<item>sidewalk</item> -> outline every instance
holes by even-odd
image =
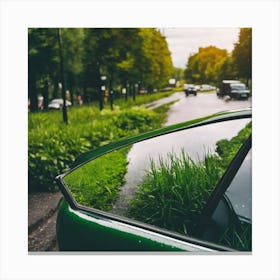
[[[55,193],[32,193],[28,195],[28,252],[37,251],[56,251],[56,240],[55,229],[56,223],[57,209],[59,201],[62,195],[59,191]]]

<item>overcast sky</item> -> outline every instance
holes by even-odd
[[[206,47],[212,45],[222,49],[227,49],[230,53],[234,47],[234,43],[238,41],[239,28],[227,28],[219,27],[217,28],[160,28],[161,32],[165,35],[170,50],[172,54],[173,66],[181,68],[185,68],[188,58],[190,54],[198,52],[198,47]]]

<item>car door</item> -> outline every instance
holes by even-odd
[[[235,177],[248,151],[248,140],[251,133],[250,117],[251,113],[247,111],[242,113],[234,112],[174,126],[129,139],[125,139],[117,143],[83,155],[76,163],[72,169],[57,178],[65,199],[61,202],[57,223],[57,237],[60,250],[73,251],[205,251],[243,250],[232,243],[220,242],[224,232],[218,231],[214,237],[209,238],[209,224],[211,219],[218,223],[222,223],[217,213],[226,213],[222,218],[230,220],[230,215],[227,189]]]

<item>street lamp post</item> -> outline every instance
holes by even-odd
[[[101,76],[102,86],[101,84],[100,99],[100,109],[101,111],[104,107],[104,94],[106,89],[105,82],[107,78],[106,76]]]
[[[127,83],[126,88],[126,93],[125,98],[126,102],[128,99],[129,89],[130,91],[129,87],[129,83]]]
[[[138,88],[138,84],[136,84],[138,83],[134,84],[133,91],[133,101],[137,100],[136,99],[136,93]]]
[[[113,106],[114,96],[114,92],[111,88],[110,93],[110,97],[109,95],[110,101],[111,110],[113,110]]]
[[[67,109],[66,106],[66,97],[65,88],[64,77],[63,60],[62,50],[61,35],[61,31],[59,27],[57,30],[58,41],[59,49],[60,68],[60,72],[62,88],[63,108],[62,106],[63,118],[63,120],[66,125],[68,125]]]

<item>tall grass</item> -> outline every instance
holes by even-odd
[[[138,220],[186,234],[191,234],[195,227],[198,215],[200,214],[208,198],[216,185],[220,175],[220,170],[217,165],[218,157],[214,155],[206,155],[203,161],[196,163],[182,150],[180,156],[170,152],[165,160],[160,156],[158,165],[151,159],[150,166],[150,170],[141,184],[135,196],[131,201],[128,211],[128,216]]]
[[[252,249],[252,229],[250,224],[246,223],[241,223],[239,227],[235,226],[237,225],[232,224],[228,227],[222,235],[218,243],[223,244],[223,245],[235,248],[236,250],[245,251],[251,251]]]
[[[141,184],[135,196],[131,201],[127,213],[128,217],[177,232],[189,235],[195,234],[198,218],[212,192],[234,156],[241,146],[244,141],[251,133],[252,125],[250,122],[246,127],[239,132],[238,135],[229,140],[225,139],[217,142],[217,154],[205,153],[204,159],[198,162],[194,162],[182,149],[181,154],[169,153],[165,160],[160,156],[158,165],[152,159],[150,162],[150,168]],[[233,247],[239,250],[251,250],[251,228],[245,225],[241,225],[241,228],[231,225],[222,236],[219,242],[224,245]]]

